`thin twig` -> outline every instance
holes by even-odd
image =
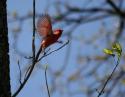
[[[122,12],[121,11],[112,0],[107,0],[107,3],[111,5],[114,10],[118,12]]]
[[[32,46],[33,58],[33,62],[35,59],[35,0],[33,0],[33,29],[32,42]]]
[[[26,57],[28,56],[24,56],[25,59],[32,59],[33,57],[32,56]]]
[[[38,62],[43,58],[59,50],[65,46],[70,42],[68,40],[66,43],[57,49],[53,51],[52,51],[49,53],[43,56],[38,60],[39,55],[37,58],[36,57],[30,68],[30,70],[28,70],[28,73],[25,79],[18,89],[14,94],[12,97],[16,97],[18,94],[22,89],[25,85],[29,78],[34,68],[36,63]]]
[[[20,86],[17,90],[12,97],[16,97],[25,85],[31,75],[32,72],[34,68],[36,63],[38,62],[43,58],[53,53],[54,52],[55,52],[59,50],[69,43],[69,41],[64,44],[64,45],[57,49],[49,53],[44,55],[38,60],[40,53],[39,52],[41,52],[42,48],[41,50],[41,46],[40,49],[37,54],[35,57],[35,0],[33,0],[33,34],[32,45],[33,59],[32,64],[30,68],[27,72],[29,73],[25,75],[28,75],[26,77]]]
[[[124,17],[125,15],[121,10],[121,9],[117,7],[115,3],[111,0],[107,0],[107,3],[116,11],[118,15]]]
[[[38,63],[42,58],[43,58],[59,50],[65,46],[69,43],[69,39],[67,42],[60,47],[55,50],[52,51],[47,54],[47,53],[42,56],[42,57],[37,60]]]
[[[23,82],[17,90],[13,95],[12,97],[16,97],[25,85],[29,78],[33,70],[36,63],[35,60],[35,0],[33,0],[33,34],[32,43],[32,47],[33,57],[32,66],[30,70],[27,75],[27,76]]]
[[[24,80],[25,80],[28,74],[31,67],[32,66],[29,66],[24,76]]]
[[[118,81],[121,80],[121,79],[124,75],[124,71],[120,71],[118,74],[118,75],[114,80],[114,82],[113,82],[111,87],[109,88],[105,97],[109,97],[111,93],[111,91],[114,91],[112,90],[116,88],[115,87],[118,85]]]
[[[19,62],[19,61],[18,59],[18,63],[19,73],[19,80],[20,84],[22,84],[21,79],[22,75],[21,74],[21,70]]]
[[[112,77],[115,71],[119,64],[120,59],[118,58],[117,62],[113,70],[108,78],[104,84],[104,85],[100,92],[98,92],[98,96],[96,97],[100,97],[104,92],[104,90],[109,81]]]
[[[12,97],[16,97],[18,94],[22,89],[25,85],[29,78],[34,68],[36,63],[38,62],[43,58],[59,50],[69,43],[69,41],[67,41],[64,45],[53,51],[52,51],[49,53],[43,56],[38,60],[38,56],[37,59],[35,59],[30,68],[30,70],[28,70],[28,73],[25,79],[18,89],[14,94]]]
[[[48,83],[47,78],[47,67],[46,65],[45,72],[45,78],[46,84],[48,95],[48,97],[50,97],[50,95]]]

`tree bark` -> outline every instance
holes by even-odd
[[[11,92],[10,81],[10,77],[9,73],[10,75],[9,65],[10,61],[9,63],[9,49],[8,38],[8,34],[7,19],[7,13],[6,4],[6,0],[1,0],[0,3],[0,97],[11,97]]]

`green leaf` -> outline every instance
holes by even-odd
[[[109,55],[114,55],[112,50],[108,49],[103,49],[104,53],[108,54]]]
[[[113,51],[116,52],[116,53],[119,59],[121,56],[122,52],[122,48],[120,44],[121,43],[114,43],[112,46]]]
[[[121,43],[114,43],[112,46],[113,51],[114,50],[117,50],[122,52],[122,48],[120,44]]]

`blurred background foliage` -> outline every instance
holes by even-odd
[[[55,97],[59,96],[64,97],[93,97],[98,95],[97,89],[99,92],[104,83],[111,72],[114,66],[114,61],[112,57],[110,57],[103,53],[103,48],[111,48],[111,44],[117,41],[122,45],[123,49],[123,53],[121,59],[120,65],[117,69],[112,79],[108,84],[106,88],[102,97],[124,97],[125,89],[125,70],[124,57],[125,59],[124,51],[124,47],[125,35],[124,31],[125,25],[124,27],[125,21],[125,0],[36,0],[36,21],[42,14],[47,13],[52,17],[53,29],[60,28],[64,30],[62,37],[59,39],[64,42],[68,40],[70,41],[68,45],[60,50],[53,54],[48,56],[40,61],[36,66],[34,70],[32,75],[27,84],[17,97],[47,97],[47,92],[45,83],[44,72],[45,72],[44,67],[47,63],[48,67],[47,73],[49,87],[51,95],[51,97]],[[10,64],[11,72],[11,83],[12,93],[15,92],[19,85],[19,71],[17,63],[19,60],[22,76],[22,80],[25,73],[30,65],[32,60],[24,58],[32,55],[32,18],[33,14],[32,9],[32,0],[8,0],[8,26],[9,32],[10,54],[10,58],[11,66]],[[38,50],[41,41],[41,37],[36,33],[36,39],[35,43],[36,45],[36,50]],[[58,48],[61,44],[55,44],[50,46],[51,50]]]

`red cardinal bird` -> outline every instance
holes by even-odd
[[[41,50],[40,48],[38,55],[42,50],[43,49],[44,49],[51,45],[51,44],[55,44],[53,43],[58,42],[58,40],[61,35],[63,30],[59,29],[57,29],[53,31],[52,29],[52,25],[50,16],[47,14],[42,15],[38,20],[37,25],[37,31],[42,38],[43,36],[43,39],[41,43]]]

